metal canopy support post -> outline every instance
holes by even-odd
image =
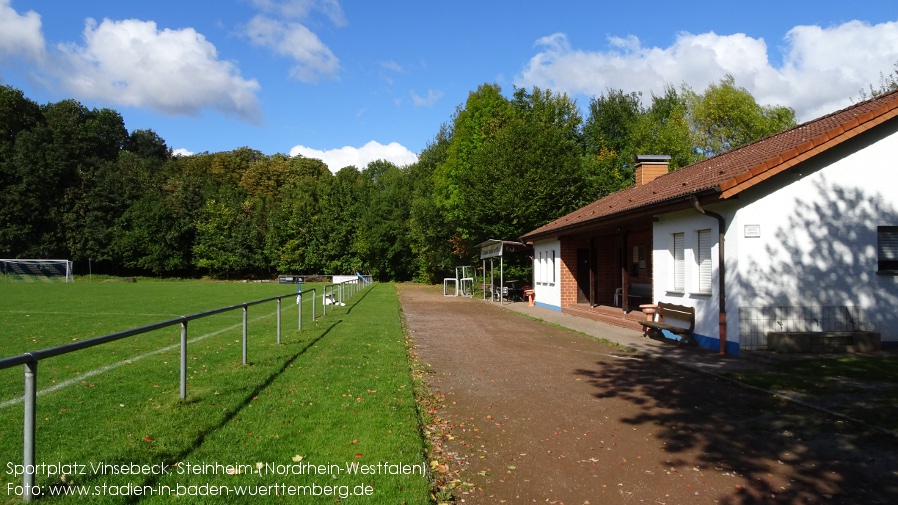
[[[485,301],[486,297],[486,260],[484,259],[482,260],[483,264],[483,271],[482,269],[483,275],[482,277],[483,281],[483,298]]]
[[[491,257],[490,262],[490,283],[491,297],[491,301],[495,301],[496,291],[495,292],[494,271],[494,261]]]
[[[504,284],[504,256],[500,256],[500,283],[499,298],[500,306],[504,304],[503,298],[505,293]]]

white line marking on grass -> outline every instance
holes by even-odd
[[[156,355],[161,352],[180,348],[180,341],[179,343],[171,345],[130,358],[96,369],[81,374],[77,377],[72,378],[37,391],[36,395],[41,396],[81,382],[86,378],[92,377],[148,357]],[[192,339],[188,339],[188,343],[194,343],[216,335],[242,327],[243,322],[241,322],[219,330]],[[0,403],[0,410],[24,402],[24,394],[23,397],[13,399]],[[277,315],[276,310],[266,315],[251,319],[247,322],[253,322],[268,318]]]
[[[59,311],[25,310],[18,310],[0,310],[0,313],[9,314],[54,315],[73,315],[77,316],[86,314],[100,316],[126,316],[167,317],[171,318],[178,317],[182,314],[166,313],[144,313],[122,312],[97,312]]]

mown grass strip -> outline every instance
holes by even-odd
[[[816,359],[799,359],[780,362],[769,371],[732,373],[727,375],[739,381],[765,390],[786,393],[815,404],[831,408],[852,418],[889,430],[898,431],[898,357],[845,356]]]
[[[159,353],[39,398],[38,404],[37,462],[86,465],[78,476],[43,467],[36,481],[44,493],[86,491],[89,495],[76,498],[42,498],[42,502],[72,501],[96,503],[169,502],[179,492],[193,493],[179,498],[182,503],[209,503],[211,492],[228,493],[227,502],[256,503],[263,494],[267,502],[312,503],[429,503],[421,437],[418,428],[397,299],[392,285],[377,285],[351,298],[346,307],[333,308],[315,324],[305,322],[301,334],[293,327],[282,345],[276,345],[273,308],[250,337],[250,365],[240,364],[240,329],[222,332],[189,347],[188,399],[178,401],[178,351]],[[0,410],[0,422],[4,423],[0,445],[4,459],[15,465],[21,454],[21,406]],[[0,473],[0,492],[11,504],[19,500],[8,492],[21,482],[4,461]],[[53,379],[53,370],[82,364],[71,360],[42,364],[39,385]],[[136,474],[120,474],[132,465],[139,469]],[[240,485],[246,496],[236,496]]]

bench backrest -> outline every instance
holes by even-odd
[[[694,330],[695,320],[695,308],[693,307],[667,303],[665,302],[660,302],[656,310],[656,314],[662,318],[662,320],[668,317],[672,319],[681,320],[688,324],[688,331],[691,332]]]
[[[631,296],[651,297],[652,293],[651,284],[639,283],[632,283],[629,288],[628,293]]]

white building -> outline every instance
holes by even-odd
[[[638,158],[637,185],[597,201],[523,236],[534,246],[534,284],[537,302],[541,306],[638,327],[639,303],[662,301],[696,307],[695,336],[700,345],[738,355],[739,350],[765,348],[768,331],[877,331],[885,345],[898,343],[898,95],[893,93],[830,114],[741,148],[668,173],[664,157]]]

